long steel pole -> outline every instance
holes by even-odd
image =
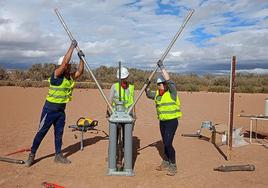
[[[173,46],[179,36],[183,30],[189,20],[194,12],[194,9],[192,9],[189,13],[188,15],[183,22],[183,23],[173,38],[165,52],[163,53],[161,57],[158,61],[162,61],[162,63]],[[156,72],[158,68],[158,66],[156,66],[156,67],[149,77],[148,79],[141,90],[138,96],[134,102],[133,104],[128,111],[129,115],[130,113],[142,95],[146,88],[149,84],[149,83]]]
[[[101,94],[108,106],[111,111],[114,112],[114,111],[111,105],[108,100],[99,84],[90,68],[88,65],[87,61],[86,61],[85,57],[81,56],[83,57],[81,57],[85,64],[87,69],[91,75],[97,86]],[[58,10],[59,9],[55,9],[55,12],[61,23],[64,28],[70,39],[70,40],[74,40],[74,38],[72,34],[68,28],[61,15]],[[79,53],[80,49],[79,46],[77,45],[76,49]]]
[[[119,90],[119,99],[120,103],[122,100],[121,96],[122,98],[121,93],[121,81],[122,83],[121,78],[121,61],[119,61],[119,67],[118,71],[119,75],[118,76]]]
[[[232,145],[233,125],[233,120],[234,104],[235,86],[235,80],[236,62],[236,56],[233,56],[232,59],[231,65],[230,80],[230,84],[229,101],[229,115],[228,132],[228,160],[232,159],[231,158],[232,149]]]

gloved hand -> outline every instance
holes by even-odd
[[[74,38],[71,43],[71,46],[74,48],[76,48],[78,43],[77,42]]]
[[[151,82],[148,78],[145,82],[146,85],[147,83],[146,89],[145,87],[146,91],[149,89]]]
[[[160,60],[157,62],[157,64],[160,69],[164,68],[163,62]]]
[[[78,57],[79,57],[81,61],[82,57],[85,57],[85,55],[81,49],[78,53]]]

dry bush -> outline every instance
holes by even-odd
[[[6,70],[0,67],[0,80],[7,80],[8,78],[8,74]]]
[[[48,82],[43,82],[43,80],[47,80],[50,76],[55,68],[55,64],[34,64],[29,70],[25,71],[16,70],[8,73],[6,70],[0,68],[0,86],[11,86],[34,87],[44,87],[48,86]],[[192,92],[199,91],[224,92],[229,92],[229,76],[219,76],[208,74],[201,76],[194,74],[184,75],[173,73],[170,74],[172,80],[174,81],[177,87],[178,91],[188,91]],[[236,92],[243,93],[268,93],[268,75],[264,75],[246,74],[237,73],[236,76],[235,88]],[[118,67],[110,67],[102,66],[92,71],[99,83],[102,88],[109,89],[113,83],[117,82],[116,73]],[[145,71],[137,69],[131,68],[130,67],[129,72],[130,72],[129,81],[135,85],[135,89],[139,90],[143,87],[145,83],[152,71]],[[78,88],[97,88],[97,86],[94,82],[90,74],[85,71],[83,75],[79,78],[75,87]],[[155,82],[156,74],[151,81],[150,88],[152,89],[156,89]],[[78,65],[74,65],[74,71]]]
[[[209,86],[208,89],[209,92],[229,92],[229,87],[224,86],[220,86],[219,85],[215,86]]]
[[[0,86],[15,86],[15,83],[13,81],[7,80],[0,80]]]

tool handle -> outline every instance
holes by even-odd
[[[81,58],[85,64],[85,66],[91,75],[99,90],[103,98],[107,104],[109,108],[113,113],[114,111],[112,107],[104,93],[98,82],[89,66],[84,56],[81,56]],[[68,28],[64,20],[63,19],[63,18],[58,10],[59,9],[55,9],[55,12],[61,23],[69,37],[71,41],[75,38],[73,36],[72,34]],[[77,44],[76,49],[78,53],[80,50],[79,46]]]
[[[162,55],[159,61],[162,61],[162,63],[173,46],[179,36],[183,30],[189,20],[194,12],[194,9],[192,9],[189,13],[187,17],[185,19],[183,23],[173,38],[166,50]],[[132,110],[142,95],[148,85],[155,74],[158,68],[158,66],[156,66],[156,67],[149,77],[149,78],[145,83],[138,96],[130,108],[129,107],[128,114],[130,114]]]

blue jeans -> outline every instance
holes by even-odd
[[[163,159],[168,161],[171,163],[175,164],[176,162],[176,155],[175,150],[172,144],[173,143],[174,135],[175,135],[179,122],[178,124],[178,119],[171,119],[173,120],[161,121],[160,122],[160,130],[162,138],[162,139],[164,146],[164,153],[166,157],[166,159]]]
[[[41,143],[43,139],[47,133],[53,123],[54,127],[54,133],[55,141],[54,139],[55,145],[55,153],[57,154],[61,152],[62,142],[62,137],[64,129],[65,121],[65,114],[64,110],[60,110],[60,111],[49,109],[45,107],[44,107],[42,112],[39,127],[39,129],[33,141],[32,148],[31,146],[31,151],[34,155],[35,154]]]

